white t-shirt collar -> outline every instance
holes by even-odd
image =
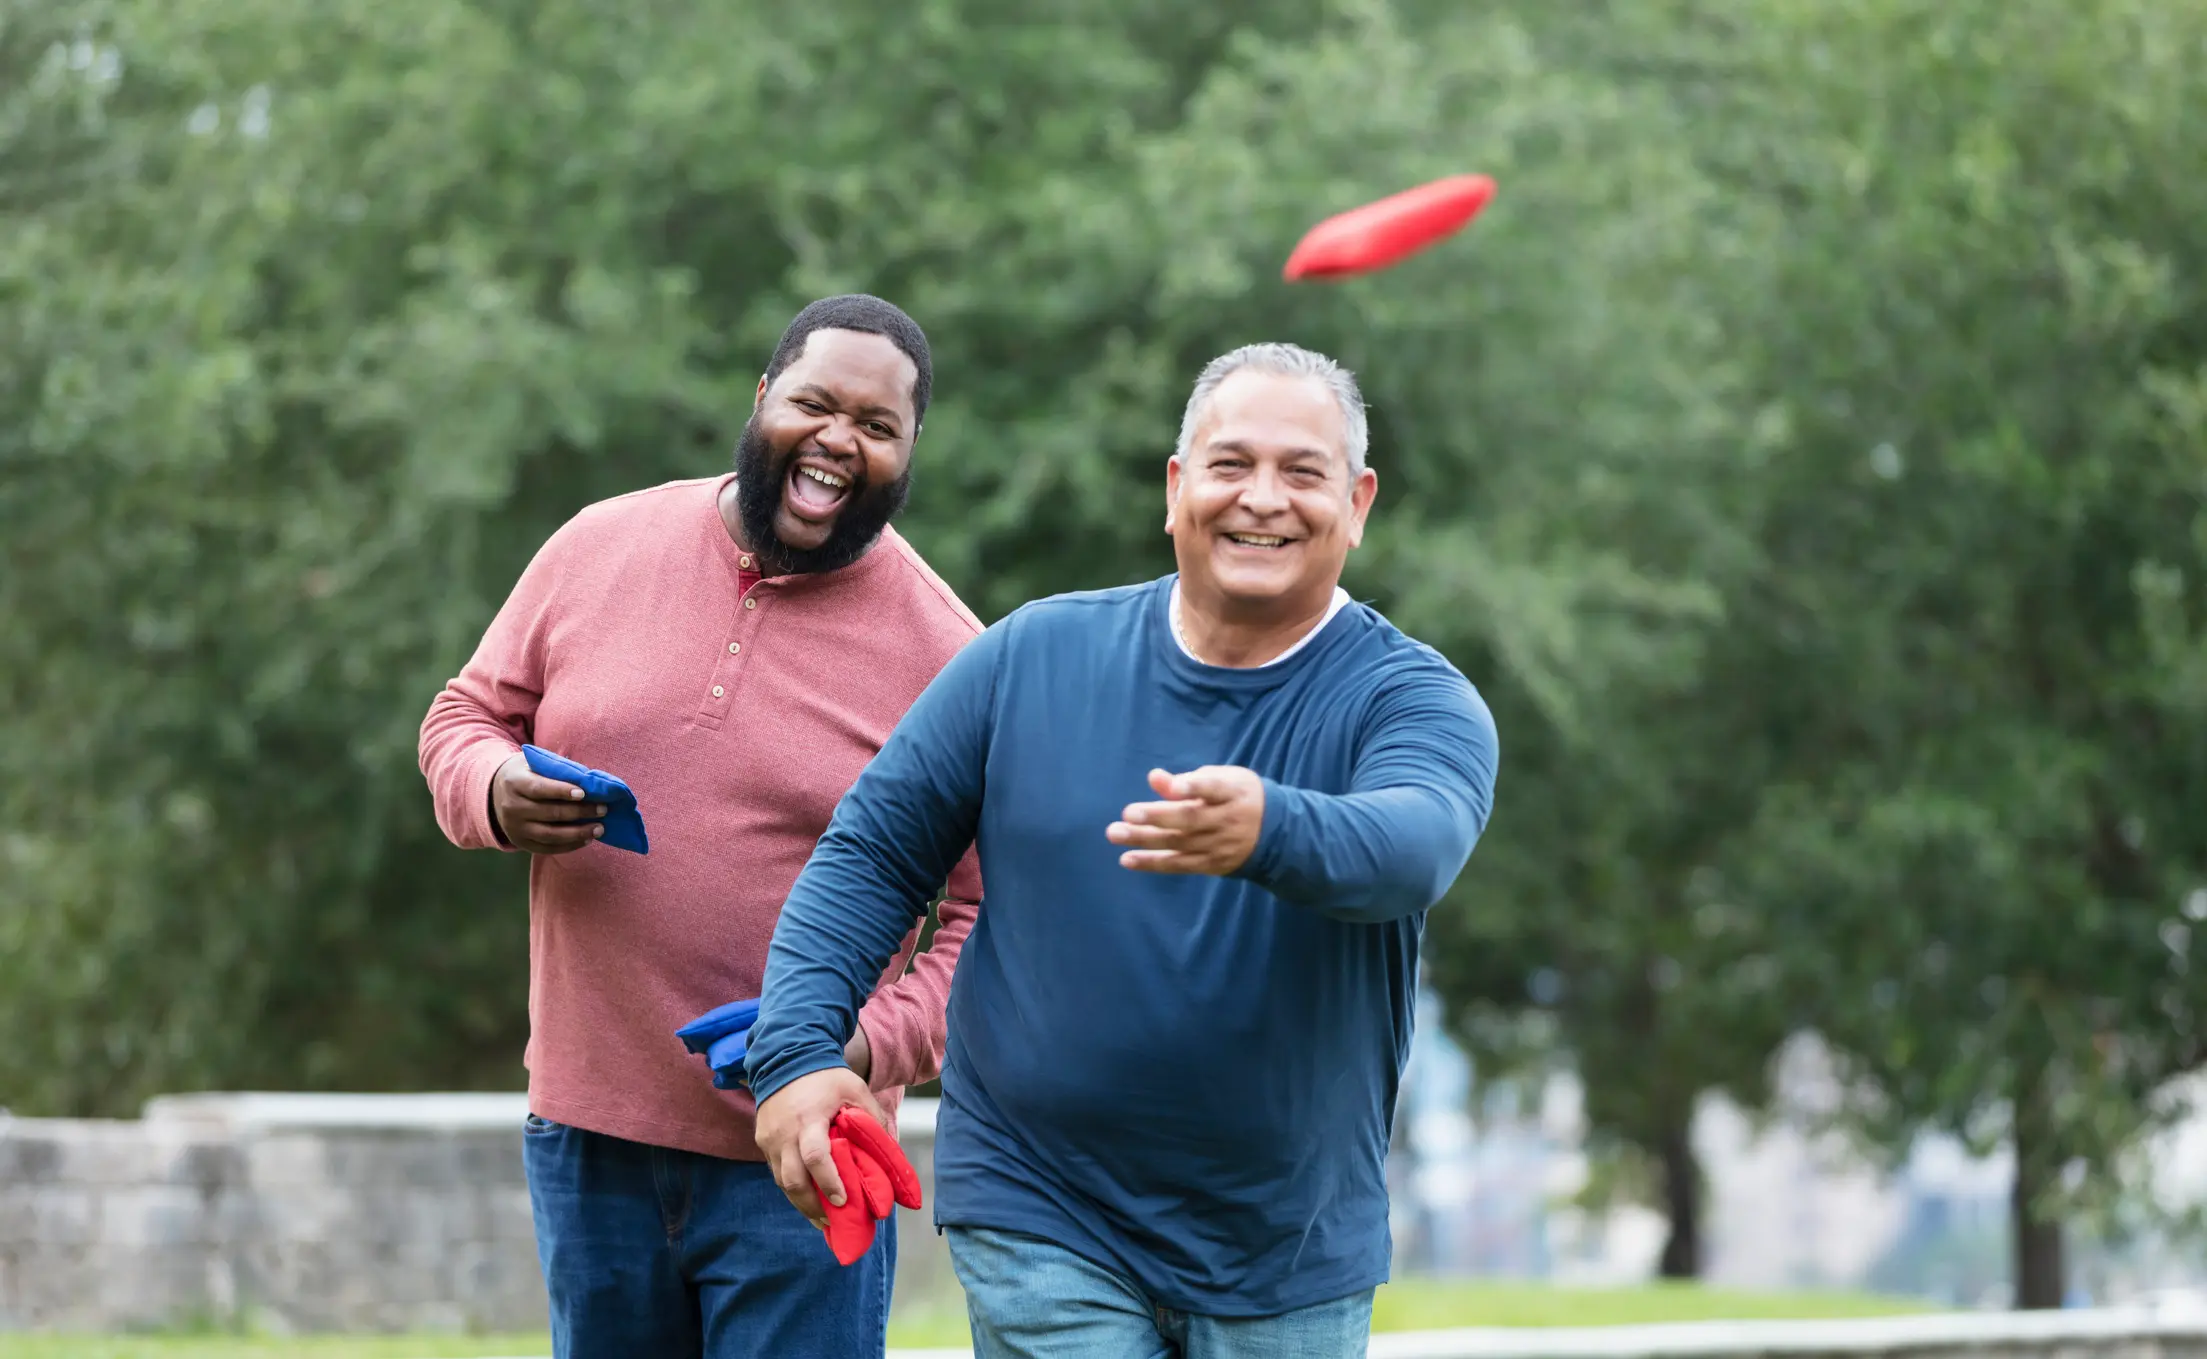
[[[1263,668],[1284,662],[1310,643],[1351,599],[1343,588],[1337,585],[1321,618],[1304,634],[1279,655],[1255,668]],[[1181,588],[1177,578],[1173,585],[1169,602],[1170,620],[1178,620],[1181,608]],[[1185,655],[1199,664],[1209,664],[1194,655],[1180,639],[1180,629],[1175,622],[1170,628],[1176,642]]]

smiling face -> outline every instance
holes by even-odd
[[[745,541],[771,576],[833,570],[857,561],[901,509],[908,495],[912,441],[918,429],[912,402],[918,368],[888,337],[857,331],[824,328],[809,335],[803,350],[769,385],[763,381],[737,449],[737,509]]]
[[[1377,486],[1372,471],[1352,472],[1346,454],[1347,432],[1341,405],[1321,380],[1244,368],[1226,377],[1203,406],[1185,457],[1167,465],[1168,520],[1184,592],[1195,605],[1223,617],[1288,619],[1323,610],[1341,574],[1348,551],[1359,544]]]

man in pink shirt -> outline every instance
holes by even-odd
[[[855,294],[812,303],[792,321],[759,384],[732,475],[666,484],[587,507],[539,550],[464,669],[433,702],[421,730],[420,760],[442,829],[457,846],[530,852],[529,1113],[523,1147],[558,1356],[837,1356],[882,1352],[896,1245],[888,1222],[868,1255],[846,1270],[776,1186],[757,1147],[749,1092],[717,1090],[675,1030],[733,997],[757,996],[779,908],[844,793],[926,685],[981,625],[894,529],[932,379],[922,331],[893,304]],[[918,953],[916,927],[877,982],[844,1053],[893,1117],[901,1088],[933,1078],[942,1058],[950,976],[981,899],[971,850],[952,874],[930,950]],[[576,785],[531,773],[524,742],[618,777],[634,792],[650,843],[645,854],[601,844],[604,811]]]

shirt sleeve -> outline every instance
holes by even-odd
[[[541,547],[488,628],[465,667],[432,701],[419,732],[418,761],[431,792],[438,824],[450,841],[461,848],[510,848],[496,829],[489,807],[490,784],[497,770],[530,739],[545,684],[547,644],[558,579],[570,536],[563,529]]]
[[[1329,795],[1265,780],[1265,807],[1258,845],[1236,875],[1291,903],[1346,922],[1377,923],[1411,916],[1437,903],[1461,871],[1490,817],[1499,757],[1498,738],[1490,712],[1469,683],[1453,671],[1434,667],[1386,684],[1369,706],[1348,792]]]
[[[842,1065],[857,1009],[977,833],[995,690],[1006,625],[1000,622],[959,652],[925,689],[839,804],[831,822],[786,900],[770,944],[759,1013],[748,1047],[747,1084],[761,1103],[799,1076]]]
[[[951,874],[947,893],[939,905],[939,924],[926,949],[915,956],[909,972],[873,994],[858,1015],[872,1055],[869,1083],[874,1089],[889,1090],[926,1082],[939,1074],[947,1037],[946,1014],[949,991],[959,952],[977,920],[982,894],[976,849],[969,848]]]

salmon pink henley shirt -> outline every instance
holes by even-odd
[[[531,862],[528,1105],[538,1117],[630,1140],[740,1160],[759,1160],[749,1093],[713,1090],[706,1065],[675,1038],[676,1027],[725,1002],[759,994],[768,947],[782,904],[842,797],[934,675],[981,630],[977,620],[892,528],[855,564],[833,572],[761,579],[719,517],[724,477],[671,483],[588,506],[541,547],[462,671],[433,702],[421,729],[419,755],[443,832],[461,848],[505,848],[489,817],[492,775],[527,741],[622,778],[634,790],[651,842],[648,856],[597,845]],[[934,1078],[943,1057],[947,997],[958,951],[975,921],[982,888],[970,848],[952,873],[931,948],[915,956],[918,928],[908,935],[858,1015],[872,1050],[871,1083],[893,1116],[902,1087]]]

